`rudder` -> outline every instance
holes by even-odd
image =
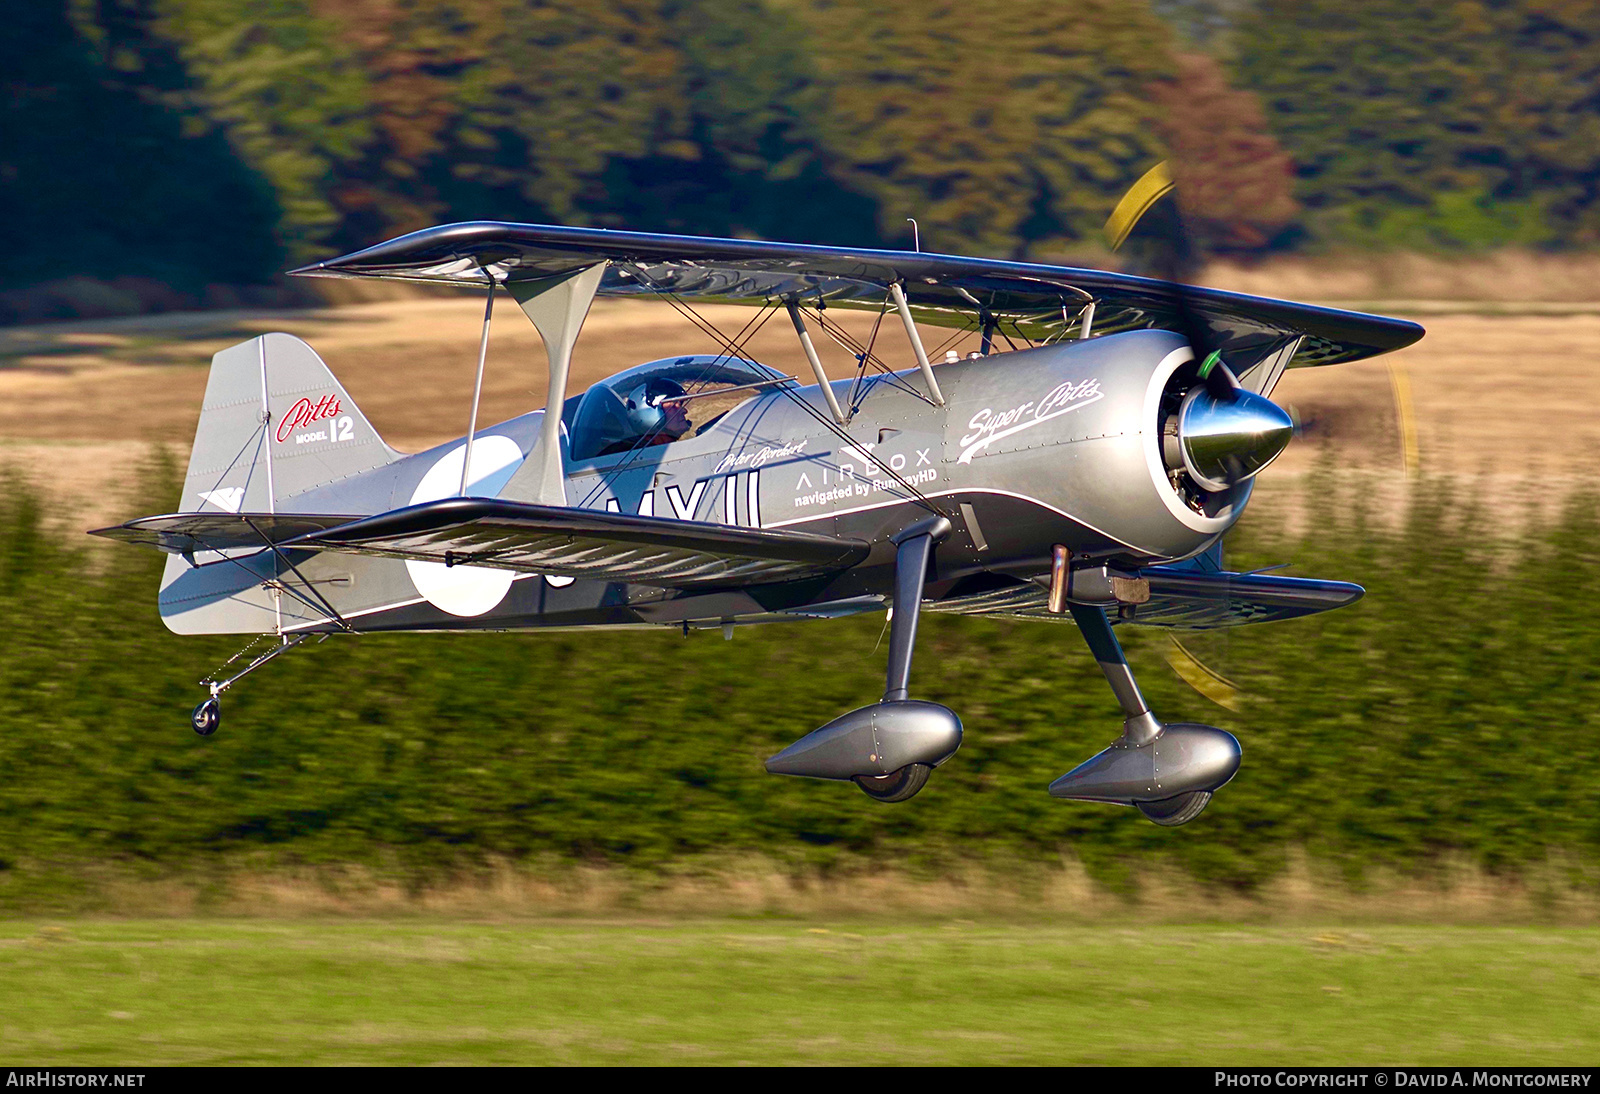
[[[182,511],[276,512],[298,494],[391,463],[400,456],[386,445],[315,351],[305,341],[285,333],[270,333],[221,351],[214,356],[184,487]]]

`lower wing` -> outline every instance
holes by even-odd
[[[1120,619],[1133,624],[1194,630],[1213,629],[1290,619],[1346,606],[1360,599],[1365,590],[1352,583],[1247,573],[1209,572],[1153,566],[1140,570],[1151,586],[1147,603],[1124,606]],[[1045,588],[1020,580],[997,587],[962,593],[925,606],[928,610],[1070,623],[1071,615],[1049,613]]]
[[[422,504],[367,517],[278,514],[178,514],[145,518],[93,533],[178,554],[272,548],[284,552],[332,552],[464,565],[674,588],[755,584],[802,579],[845,569],[865,559],[869,546],[864,542],[803,533],[472,498],[456,498]]]

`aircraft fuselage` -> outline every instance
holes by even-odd
[[[695,592],[522,573],[485,567],[307,552],[291,554],[300,571],[357,630],[496,630],[665,624],[703,626],[839,615],[880,608],[892,591],[895,550],[888,537],[938,508],[950,517],[955,532],[936,550],[925,597],[935,601],[966,578],[987,572],[1030,580],[1049,570],[1053,544],[1065,545],[1074,556],[1131,566],[1185,559],[1206,549],[1235,522],[1250,495],[1248,480],[1196,508],[1175,489],[1162,449],[1163,398],[1179,369],[1193,369],[1193,353],[1179,335],[1150,329],[1024,350],[938,366],[944,407],[927,398],[917,371],[871,377],[858,387],[849,424],[833,429],[818,386],[760,391],[701,431],[674,442],[565,463],[567,505],[666,518],[814,532],[866,541],[873,546],[865,561],[841,573],[798,582]],[[261,586],[280,576],[283,563],[265,551],[235,559],[169,560],[162,593],[162,617],[179,633],[330,630],[333,622],[304,603]],[[365,516],[459,494],[464,438],[286,498],[278,511]],[[533,412],[476,432],[467,495],[522,501],[517,473],[539,434],[544,412]],[[338,416],[329,418],[274,444],[341,444]],[[841,404],[851,399],[850,380],[832,384]]]

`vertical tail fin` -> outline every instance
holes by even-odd
[[[276,512],[284,502],[311,489],[385,465],[399,457],[380,437],[314,350],[301,339],[282,333],[270,333],[221,351],[214,356],[183,492],[182,511]]]

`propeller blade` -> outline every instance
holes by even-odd
[[[1137,225],[1159,205],[1162,211],[1154,218],[1155,230],[1142,234],[1137,242],[1135,267],[1142,267],[1137,271],[1173,284],[1177,290],[1174,302],[1179,326],[1195,351],[1197,360],[1204,360],[1210,348],[1207,326],[1190,305],[1188,296],[1183,290],[1196,272],[1196,251],[1185,225],[1177,195],[1177,184],[1169,161],[1160,161],[1137,180],[1118,203],[1104,226],[1107,243],[1113,252],[1121,251]],[[1174,199],[1162,205],[1161,199],[1170,195]]]
[[[1239,712],[1241,691],[1237,685],[1204,664],[1173,635],[1169,634],[1169,646],[1166,652],[1166,659],[1177,675],[1195,691],[1212,702],[1234,712]]]
[[[1391,361],[1388,366],[1400,435],[1403,469],[1407,478],[1414,478],[1418,473],[1420,458],[1412,396],[1408,372],[1402,362]]]
[[[1176,194],[1177,186],[1169,161],[1161,161],[1140,177],[1118,203],[1104,226],[1107,240],[1113,252],[1127,242],[1137,224],[1167,195],[1174,195],[1158,219],[1158,229],[1141,243],[1152,273],[1172,285],[1176,324],[1198,361],[1197,376],[1204,388],[1189,392],[1182,405],[1178,428],[1185,468],[1197,484],[1210,491],[1223,491],[1255,475],[1282,452],[1295,431],[1291,417],[1268,398],[1243,390],[1212,341],[1211,331],[1192,303],[1186,288],[1196,272],[1197,258]]]
[[[1175,184],[1167,161],[1161,161],[1144,174],[1121,199],[1106,222],[1104,232],[1112,252],[1119,250],[1137,223],[1154,204],[1173,189]]]
[[[1213,341],[1212,333],[1185,290],[1197,274],[1197,254],[1176,198],[1176,182],[1169,161],[1162,161],[1145,173],[1120,200],[1105,224],[1105,236],[1112,251],[1120,251],[1140,221],[1168,195],[1174,196],[1156,220],[1157,230],[1140,240],[1146,272],[1173,285],[1177,332],[1187,340],[1196,359],[1199,384],[1186,396],[1179,413],[1179,438],[1184,464],[1191,477],[1205,489],[1223,490],[1257,473],[1280,453],[1294,434],[1292,418],[1268,398],[1243,390]],[[1235,713],[1240,709],[1242,692],[1237,684],[1205,664],[1170,632],[1166,660],[1180,678],[1206,699]],[[1221,570],[1221,544],[1216,549],[1215,566]]]

